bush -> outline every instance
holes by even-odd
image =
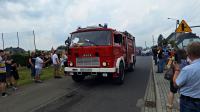
[[[30,56],[23,54],[15,54],[10,57],[15,61],[15,62],[21,66],[27,66],[28,62],[28,57]]]

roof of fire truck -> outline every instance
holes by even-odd
[[[100,23],[99,26],[88,26],[84,28],[78,27],[76,31],[72,32],[71,34],[79,32],[83,32],[92,31],[109,31],[107,30],[113,31],[117,31],[111,28],[108,28],[106,24],[105,24],[103,27]]]
[[[84,28],[78,27],[76,31],[72,32],[71,34],[80,32],[95,31],[114,31],[116,33],[120,34],[125,35],[130,38],[132,39],[136,38],[130,34],[130,33],[126,31],[122,32],[115,30],[117,29],[108,28],[106,23],[103,27],[100,23],[99,26],[89,26]]]

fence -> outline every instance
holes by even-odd
[[[35,36],[35,32],[33,31],[28,31],[24,32],[18,32],[6,33],[2,33],[1,36],[2,46],[1,44],[0,49],[13,48],[21,48],[27,51],[30,50],[36,50]]]

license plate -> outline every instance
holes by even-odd
[[[103,73],[102,75],[103,77],[107,77],[109,75],[107,73]]]
[[[81,72],[92,72],[92,69],[80,69]]]

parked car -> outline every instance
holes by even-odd
[[[144,56],[150,56],[152,54],[152,50],[150,49],[144,49],[141,51],[141,55]]]

